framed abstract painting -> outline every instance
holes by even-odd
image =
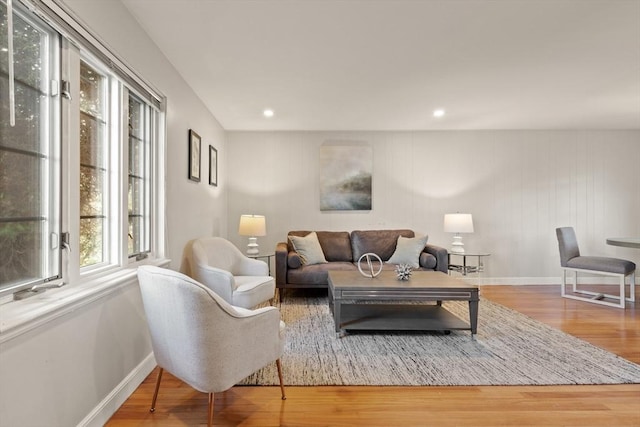
[[[372,210],[372,148],[369,144],[361,142],[327,142],[320,147],[320,211]]]

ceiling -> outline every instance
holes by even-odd
[[[121,0],[226,130],[424,130],[447,129],[640,129],[640,0],[187,0]],[[436,108],[446,109],[446,116],[436,119],[432,114]],[[276,112],[272,118],[265,118],[261,112],[268,107]]]

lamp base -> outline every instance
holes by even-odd
[[[462,254],[466,253],[465,252],[464,245],[462,242],[462,238],[459,234],[455,234],[453,238],[452,246],[450,250],[451,253]]]
[[[247,246],[246,254],[250,256],[254,256],[259,254],[259,246],[257,242],[257,238],[255,237],[249,237],[249,242]]]

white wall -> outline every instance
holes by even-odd
[[[144,377],[155,365],[153,359],[137,281],[130,278],[115,289],[108,290],[91,302],[74,306],[63,313],[53,313],[33,328],[27,328],[20,332],[0,335],[0,425],[28,427],[55,426],[67,427],[79,424],[101,425]],[[224,160],[226,156],[225,132],[119,1],[83,0],[66,0],[68,4],[80,18],[126,62],[168,98],[167,119],[167,174],[166,178],[167,220],[167,241],[166,256],[173,259],[171,268],[179,268],[181,250],[188,239],[203,235],[226,235],[226,181]],[[187,179],[188,128],[194,128],[202,137],[202,180],[199,184]],[[208,186],[208,144],[217,147],[220,159],[218,187]],[[41,298],[56,298],[48,292]]]
[[[45,319],[46,324],[25,331],[8,339],[3,338],[0,348],[0,425],[27,427],[56,426],[65,427],[78,425],[84,418],[91,425],[100,426],[156,364],[152,357],[150,341],[136,278],[132,277],[116,289],[88,304],[65,309],[65,313],[53,313]],[[136,378],[130,385],[125,379],[130,377]]]
[[[283,241],[290,229],[345,230],[402,227],[429,234],[431,243],[448,247],[453,238],[443,231],[443,214],[451,212],[473,213],[475,233],[463,236],[467,248],[485,249],[492,254],[486,264],[485,283],[554,283],[559,280],[560,270],[555,228],[559,226],[575,226],[583,254],[626,257],[640,264],[640,251],[606,246],[607,236],[640,236],[640,131],[435,131],[429,132],[228,132],[229,238],[240,247],[246,245],[245,239],[237,234],[238,217],[244,213],[266,214],[268,235],[258,239],[262,249],[273,250],[277,241]],[[326,140],[366,141],[373,147],[373,209],[368,212],[320,212],[319,207],[319,148]]]

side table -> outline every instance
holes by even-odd
[[[247,255],[247,257],[254,259],[261,259],[265,262],[267,263],[268,267],[269,276],[271,276],[271,258],[275,256],[275,253],[269,253],[267,254],[266,254]]]
[[[484,258],[492,255],[488,252],[474,251],[472,252],[458,253],[448,252],[448,268],[449,272],[454,271],[460,273],[464,276],[466,276],[471,273],[475,273],[479,278],[479,273],[484,272]],[[476,264],[468,264],[467,258],[471,259],[476,258]],[[452,257],[458,257],[456,262],[452,262]],[[461,257],[462,264],[459,263]]]

